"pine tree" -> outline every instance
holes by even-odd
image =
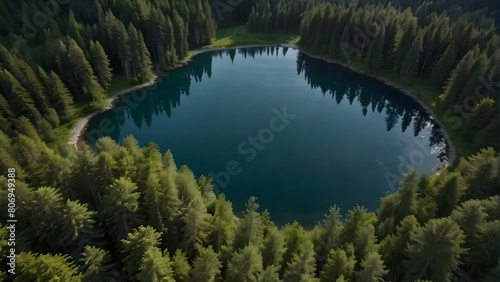
[[[349,211],[346,217],[346,220],[343,228],[339,235],[340,245],[349,243],[353,243],[355,249],[354,251],[356,259],[364,257],[369,253],[375,250],[375,239],[372,214],[368,214],[366,208],[356,205],[354,209]]]
[[[228,201],[226,201],[224,194],[219,194],[217,198],[217,202],[215,204],[215,209],[214,214],[212,217],[211,229],[209,237],[210,239],[210,245],[216,246],[218,251],[220,250],[220,246],[231,246],[234,236],[234,231],[236,226],[234,222],[234,216],[232,208],[232,204]]]
[[[46,90],[42,84],[39,80],[32,68],[24,61],[15,57],[14,57],[11,69],[12,74],[19,82],[29,93],[33,100],[38,110],[43,116],[47,116],[49,109],[53,108],[48,98],[47,100]]]
[[[110,66],[110,62],[101,44],[97,41],[90,41],[90,47],[91,63],[98,78],[101,86],[104,90],[108,91],[112,80],[113,75],[112,70]]]
[[[210,224],[211,217],[207,212],[206,207],[199,196],[198,198],[193,199],[183,211],[182,221],[183,223],[181,230],[182,237],[183,239],[181,243],[184,250],[188,252],[189,255],[193,255],[198,249],[200,245],[203,245],[206,241]]]
[[[456,47],[454,43],[453,43],[448,46],[446,50],[434,66],[431,76],[434,84],[440,87],[443,86],[452,71],[457,64],[456,60],[457,52]]]
[[[103,100],[105,97],[104,89],[102,88],[94,75],[92,68],[90,64],[86,58],[82,50],[78,45],[73,39],[69,39],[68,52],[68,57],[71,67],[73,71],[73,77],[74,84],[78,89],[83,98],[91,98],[95,101]]]
[[[142,258],[137,276],[139,281],[154,281],[171,282],[175,282],[173,275],[170,258],[169,259],[168,253],[162,254],[159,248],[148,248],[145,252]]]
[[[449,103],[454,103],[457,101],[458,97],[465,86],[470,77],[470,73],[474,62],[478,56],[479,50],[478,48],[475,48],[466,53],[466,54],[460,61],[454,69],[450,75],[447,81],[444,89],[444,93],[442,97]]]
[[[159,231],[164,231],[165,227],[160,211],[160,207],[161,203],[159,202],[160,192],[160,180],[158,175],[156,171],[152,170],[147,170],[148,176],[145,184],[144,197],[146,207],[147,211],[149,224]]]
[[[140,196],[140,193],[136,192],[137,186],[129,179],[122,177],[117,179],[107,188],[105,193],[102,198],[100,212],[102,217],[105,221],[111,233],[118,239],[124,238],[129,233],[131,224],[135,221],[136,214],[138,207],[138,200]]]
[[[354,268],[356,264],[356,260],[354,256],[354,250],[351,244],[346,248],[351,248],[350,254],[341,248],[333,249],[329,252],[328,258],[320,274],[320,282],[324,282],[335,281],[341,277],[345,279],[350,279],[353,275]]]
[[[339,242],[338,241],[340,232],[342,228],[341,216],[340,209],[335,206],[329,208],[329,214],[325,215],[325,219],[323,219],[323,223],[320,230],[319,235],[314,241],[315,246],[315,250],[317,257],[318,263],[318,267],[322,267],[326,261],[328,257],[330,250],[339,246]]]
[[[297,254],[304,248],[303,245],[307,244],[308,239],[309,239],[307,234],[303,227],[299,225],[295,220],[293,224],[288,224],[284,227],[283,234],[284,232],[285,250],[281,265],[280,274],[282,275],[296,254]]]
[[[9,131],[10,127],[12,126],[12,122],[15,118],[15,116],[10,107],[8,102],[3,94],[0,91],[0,118],[2,118],[2,123],[0,123],[0,130],[1,130],[5,132]]]
[[[174,276],[174,280],[178,282],[183,282],[187,281],[189,277],[189,273],[191,268],[189,264],[188,260],[185,254],[179,249],[178,248],[175,252],[174,256],[172,258],[172,267]]]
[[[493,120],[496,109],[495,101],[490,98],[483,98],[479,103],[475,105],[473,109],[467,117],[464,123],[463,130],[464,134],[467,138],[472,139],[478,132],[487,127],[488,124]]]
[[[307,240],[300,247],[297,253],[294,254],[291,260],[287,265],[286,269],[282,278],[286,281],[317,281],[314,279],[316,270],[315,261],[314,247],[311,241]]]
[[[43,69],[39,68],[38,71],[40,75],[43,79],[46,90],[52,104],[58,113],[60,118],[62,122],[69,122],[72,118],[74,114],[74,109],[73,98],[71,94],[60,78],[56,73],[52,71],[47,75]]]
[[[391,281],[401,281],[403,277],[404,273],[402,262],[403,261],[408,259],[408,255],[405,249],[416,231],[420,227],[415,216],[413,215],[409,215],[402,220],[397,227],[395,234],[391,234],[385,237],[379,244],[379,251],[386,265],[390,267],[388,276]]]
[[[466,192],[466,197],[471,197],[484,199],[498,194],[498,190],[494,187],[498,187],[499,163],[495,155],[495,151],[492,147],[482,149],[474,155],[468,157],[467,161],[463,162],[459,165],[460,171],[465,178],[468,188]]]
[[[438,217],[443,217],[448,216],[457,204],[461,201],[462,197],[465,193],[466,187],[465,183],[463,179],[459,173],[449,173],[446,178],[440,186],[436,187],[437,190],[435,200],[437,204],[438,209],[437,214]]]
[[[95,212],[88,209],[88,205],[79,203],[79,201],[72,201],[68,199],[62,209],[62,218],[60,225],[59,242],[63,245],[78,244],[77,250],[81,250],[86,245],[93,243],[97,237],[101,237],[99,233],[95,228]]]
[[[402,66],[403,62],[413,45],[415,50],[418,50],[418,43],[421,40],[415,40],[417,36],[417,27],[416,23],[415,18],[409,18],[406,26],[401,26],[400,29],[398,37],[396,41],[396,45],[393,52],[394,54],[394,72],[401,74]],[[408,61],[413,60],[413,58],[409,58]],[[414,53],[411,57],[415,57]]]
[[[63,198],[61,192],[54,188],[50,187],[41,187],[30,193],[31,200],[29,208],[29,221],[37,224],[32,226],[32,232],[40,241],[50,245],[55,250],[59,250],[59,242],[58,242],[60,231],[60,224],[62,221],[63,214],[61,212],[63,205]]]
[[[83,280],[88,281],[105,282],[111,280],[110,271],[113,266],[112,262],[112,258],[108,251],[92,246],[85,246],[84,250],[80,259],[81,265],[81,271],[83,275]]]
[[[255,197],[250,197],[246,205],[246,210],[242,219],[238,223],[235,234],[233,242],[233,249],[238,250],[244,248],[247,244],[252,243],[256,246],[260,247],[263,237],[263,230],[262,221],[258,214],[257,210],[259,206]]]
[[[413,170],[404,175],[403,179],[400,183],[398,192],[399,200],[399,204],[394,214],[395,218],[395,222],[398,223],[405,217],[410,214],[414,214],[415,212],[417,201],[418,180],[418,176],[416,171]]]
[[[412,43],[410,48],[404,57],[401,67],[400,72],[400,77],[407,79],[411,79],[417,74],[420,57],[420,54],[422,51],[423,38],[420,32],[416,37]]]
[[[186,25],[187,25],[180,15],[176,12],[174,12],[174,14],[172,18],[172,24],[174,32],[174,39],[177,58],[179,60],[184,58],[187,54],[188,50],[187,33],[187,29]]]
[[[447,218],[442,218],[438,219],[432,219],[427,222],[424,227],[417,230],[410,243],[407,248],[409,259],[406,263],[405,268],[405,281],[413,281],[419,279],[430,279],[433,281],[451,281],[453,276],[453,272],[457,269],[460,262],[459,258],[465,251],[462,246],[464,242],[465,237],[463,232],[456,223]]]
[[[281,282],[281,280],[279,278],[278,271],[278,267],[272,265],[268,267],[260,274],[258,281],[261,282]]]
[[[261,253],[263,258],[263,267],[267,268],[273,265],[279,267],[281,264],[282,257],[285,251],[284,239],[283,235],[280,230],[273,225],[267,232],[261,249]]]
[[[40,113],[36,107],[34,102],[26,89],[22,87],[20,83],[5,69],[2,73],[0,70],[0,84],[13,112],[17,116],[24,116],[30,119],[30,121],[35,122],[43,118]]]
[[[365,281],[370,282],[374,281],[376,282],[380,281],[384,281],[383,277],[388,271],[386,270],[380,255],[376,252],[372,252],[367,255],[361,262],[361,270],[355,273],[356,281]]]
[[[262,257],[257,247],[251,243],[246,246],[233,254],[228,267],[226,274],[226,281],[240,281],[257,282],[259,276],[263,269],[262,264]]]
[[[134,275],[140,272],[140,269],[144,263],[144,268],[150,267],[151,262],[155,257],[161,251],[150,253],[148,258],[147,256],[144,262],[143,258],[147,252],[159,247],[160,242],[161,233],[157,232],[150,226],[141,226],[129,233],[126,239],[120,240],[123,245],[121,252],[124,254],[123,261],[125,268],[130,275]],[[168,259],[167,266],[170,263]],[[162,261],[161,264],[166,263]]]
[[[218,258],[216,254],[211,247],[206,248],[201,248],[197,257],[194,261],[192,268],[190,272],[190,279],[187,281],[193,282],[204,281],[211,282],[215,281],[215,278],[220,274],[220,270],[222,265]]]
[[[367,54],[365,60],[367,67],[371,70],[375,70],[379,69],[384,66],[384,52],[383,54],[384,48],[385,30],[382,26],[377,34],[369,46]]]
[[[82,277],[78,272],[76,266],[71,262],[68,255],[35,254],[31,253],[21,253],[16,256],[16,276],[14,281],[53,281],[56,277],[62,281],[74,282],[81,281]]]

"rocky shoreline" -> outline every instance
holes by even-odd
[[[325,58],[321,56],[310,54],[295,44],[269,44],[267,45],[252,45],[228,47],[220,47],[201,49],[191,51],[191,58],[187,60],[178,66],[179,67],[185,66],[191,59],[193,57],[199,54],[213,51],[237,49],[241,48],[264,47],[283,47],[296,49],[310,57],[318,59],[347,68],[352,71],[372,78],[387,86],[395,89],[404,95],[408,96],[413,100],[426,112],[430,115],[436,125],[440,127],[446,144],[446,150],[447,162],[452,165],[456,158],[456,150],[449,135],[446,131],[444,126],[433,111],[418,98],[405,89],[392,83],[387,80],[372,74],[365,73],[364,71],[358,70],[348,65],[340,63],[330,59]],[[153,79],[143,84],[131,87],[119,92],[108,99],[109,105],[107,107],[97,110],[83,118],[75,125],[71,131],[71,137],[68,143],[74,146],[78,149],[83,145],[83,134],[88,126],[89,121],[98,114],[110,110],[119,98],[132,92],[156,84],[158,76],[155,76]]]

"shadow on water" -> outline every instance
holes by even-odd
[[[442,153],[437,156],[442,161],[447,159],[443,149],[444,143],[444,137],[441,128],[432,122],[432,118],[411,99],[397,90],[381,83],[376,82],[374,78],[357,73],[335,64],[327,63],[322,60],[310,57],[298,51],[296,60],[297,70],[297,75],[302,76],[312,89],[320,89],[324,96],[330,96],[339,104],[346,98],[350,104],[359,103],[362,107],[362,113],[365,117],[369,111],[381,113],[385,111],[386,131],[391,131],[399,124],[400,130],[404,133],[413,122],[413,136],[418,136],[423,129],[431,126],[431,133],[428,140],[430,147],[441,146]],[[112,125],[106,124],[107,130],[102,130],[102,124],[86,132],[84,138],[87,143],[94,144],[97,139],[104,136],[109,136],[116,141],[120,135],[120,129],[127,118],[131,118],[138,128],[151,127],[153,116],[166,115],[170,118],[174,109],[181,105],[181,96],[190,96],[190,88],[192,80],[200,83],[205,76],[209,78],[212,76],[212,62],[214,58],[223,58],[227,56],[234,62],[237,53],[244,58],[254,58],[261,55],[276,56],[283,56],[287,54],[288,48],[274,47],[255,47],[237,49],[219,50],[196,55],[193,62],[189,66],[174,70],[161,82],[162,91],[145,91],[149,94],[142,96],[141,101],[134,101],[134,95],[123,96],[111,111],[102,114]]]

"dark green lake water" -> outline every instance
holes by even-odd
[[[200,54],[186,67],[174,70],[155,87],[122,98],[112,110],[98,116],[92,120],[85,136],[87,142],[92,143],[100,136],[109,136],[119,142],[132,133],[142,146],[152,141],[158,143],[162,151],[171,150],[178,165],[187,164],[198,178],[201,174],[213,176],[216,192],[225,194],[239,213],[250,196],[256,196],[262,209],[268,209],[275,223],[282,224],[296,220],[308,227],[321,220],[330,206],[336,204],[344,213],[358,203],[373,211],[377,209],[380,197],[397,190],[397,182],[411,167],[422,173],[431,173],[443,165],[438,156],[443,153],[444,144],[441,131],[413,100],[370,78],[359,75],[342,67],[309,57],[294,49],[266,47],[218,51]]]

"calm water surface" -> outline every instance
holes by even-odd
[[[109,136],[119,142],[132,133],[142,146],[152,141],[158,143],[162,152],[171,150],[178,165],[187,164],[198,178],[201,174],[213,176],[216,191],[224,194],[232,202],[236,212],[241,211],[250,196],[256,196],[262,209],[268,209],[275,223],[282,224],[296,220],[309,227],[321,219],[330,206],[336,204],[344,213],[358,203],[375,212],[381,197],[397,189],[397,181],[411,167],[422,173],[430,173],[443,166],[438,157],[443,151],[444,143],[440,129],[432,123],[432,119],[411,100],[395,90],[338,66],[308,57],[294,49],[265,47],[218,51],[197,55],[189,66],[170,72],[147,96],[137,95],[122,99],[113,110],[100,115],[91,121],[86,136],[87,142],[92,143],[100,136]],[[111,132],[102,129],[104,120],[113,124]]]

